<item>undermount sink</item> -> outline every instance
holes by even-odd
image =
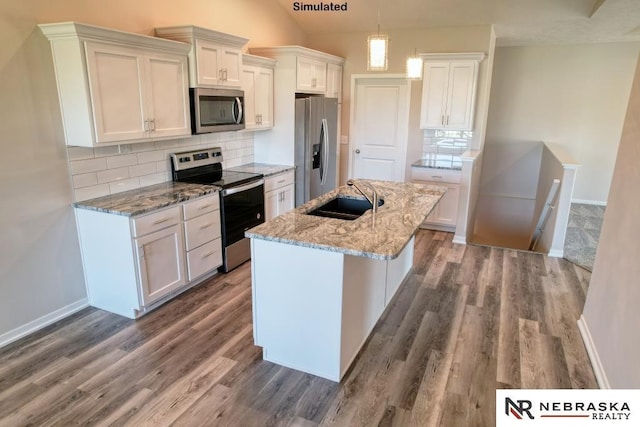
[[[354,220],[358,218],[368,210],[372,208],[371,204],[367,199],[354,198],[350,198],[338,196],[324,204],[306,213],[308,215],[332,218],[346,220]],[[378,206],[382,206],[385,200],[381,199],[378,202]]]

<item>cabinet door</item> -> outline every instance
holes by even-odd
[[[327,63],[318,61],[314,61],[313,72],[312,84],[312,88],[318,92],[325,93],[327,88]]]
[[[279,190],[269,191],[269,192],[265,193],[265,221],[269,221],[278,216],[280,191]]]
[[[91,98],[93,109],[96,142],[110,142],[144,138],[148,136],[145,124],[145,113],[144,58],[140,51],[123,47],[87,42],[85,48]]]
[[[439,202],[425,220],[425,223],[451,227],[455,227],[457,218],[458,203],[459,195],[459,185],[455,184],[439,182],[434,182],[416,181],[423,184],[442,185],[447,186],[447,190]]]
[[[259,128],[265,129],[273,127],[274,123],[273,122],[273,69],[265,68],[260,67],[257,70],[255,77],[255,100],[256,112],[259,116]]]
[[[203,40],[195,39],[196,61],[196,66],[197,86],[219,86],[221,83],[221,74],[220,69],[222,68],[220,62],[221,53],[220,52],[221,48],[219,45]]]
[[[226,48],[220,50],[220,58],[221,68],[223,75],[223,80],[222,84],[225,86],[236,87],[241,87],[242,54],[241,50]]]
[[[448,94],[445,127],[454,130],[472,130],[473,120],[475,86],[477,65],[473,60],[468,62],[451,62],[449,73]]]
[[[279,204],[278,215],[281,215],[293,209],[294,208],[295,196],[294,185],[289,185],[279,190],[279,200],[280,198]]]
[[[147,118],[150,122],[150,135],[159,137],[189,135],[191,134],[188,89],[187,57],[165,54],[155,53],[146,55],[147,97]]]
[[[245,128],[248,129],[253,129],[258,127],[258,115],[256,107],[256,84],[258,69],[257,67],[245,66],[242,72],[242,86],[244,93],[244,106]]]
[[[342,93],[342,67],[338,65],[334,64],[327,64],[327,77],[325,97],[337,98],[339,103],[341,103]]]
[[[147,306],[173,291],[185,285],[183,240],[182,227],[177,224],[164,229],[141,237],[134,240],[137,254],[137,267],[142,305]]]
[[[440,201],[435,212],[435,214],[430,220],[441,225],[454,226],[456,225],[457,212],[458,208],[459,188],[458,184],[446,184],[447,188],[446,192]]]
[[[297,57],[297,90],[302,92],[317,93],[324,93],[326,89],[326,63],[303,57]]]
[[[420,126],[421,128],[440,129],[444,128],[446,112],[447,92],[449,81],[449,62],[425,62],[424,66]]]

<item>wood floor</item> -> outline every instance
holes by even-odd
[[[414,271],[399,291],[341,384],[261,361],[261,349],[252,345],[250,268],[248,264],[197,287],[135,322],[92,307],[0,350],[0,426],[142,425],[211,426],[322,425],[355,426],[494,426],[495,414],[495,388],[593,388],[597,385],[575,322],[582,311],[590,273],[564,260],[531,253],[476,246],[452,245],[450,233],[422,231],[417,234]]]

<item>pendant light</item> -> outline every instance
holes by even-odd
[[[409,79],[418,80],[422,79],[423,66],[423,62],[421,57],[417,53],[417,49],[415,49],[414,56],[407,57],[406,70],[406,78]]]
[[[367,40],[368,50],[368,54],[367,71],[385,71],[388,67],[388,36],[380,33],[380,10],[378,7],[378,30],[376,35],[370,35]]]

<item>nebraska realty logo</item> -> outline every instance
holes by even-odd
[[[496,427],[521,426],[551,426],[624,425],[632,426],[640,425],[640,390],[496,390]]]

